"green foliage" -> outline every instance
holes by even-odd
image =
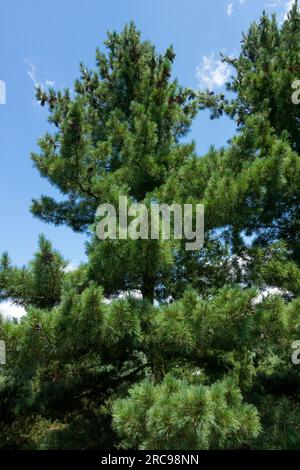
[[[162,384],[155,386],[147,381],[133,387],[129,392],[129,398],[116,401],[113,408],[113,423],[118,432],[126,438],[121,445],[126,448],[153,449],[168,450],[234,448],[242,448],[250,443],[253,438],[257,436],[260,430],[260,426],[257,412],[253,406],[243,404],[241,395],[237,387],[229,380],[217,382],[210,387],[202,385],[191,385],[185,381],[177,380],[167,374]]]
[[[266,114],[270,124],[275,130],[277,136],[288,135],[292,148],[299,153],[300,148],[299,131],[299,107],[291,104],[292,86],[293,82],[299,79],[299,57],[300,47],[299,4],[296,0],[284,24],[279,26],[275,16],[269,18],[264,12],[259,22],[251,24],[249,31],[243,34],[239,58],[223,57],[224,61],[233,68],[233,78],[228,84],[228,90],[234,93],[234,99],[226,99],[224,95],[211,94],[207,92],[200,94],[200,107],[212,109],[212,118],[220,117],[224,112],[237,121],[238,126],[246,127],[247,117],[257,114]]]
[[[38,251],[27,267],[13,267],[7,254],[3,254],[0,263],[0,298],[26,307],[26,314],[19,322],[0,318],[0,339],[6,342],[7,364],[0,367],[0,449],[111,449],[124,448],[163,449],[299,449],[299,368],[291,362],[292,343],[300,338],[300,218],[299,107],[291,103],[291,86],[299,71],[299,13],[296,5],[282,26],[265,15],[243,37],[241,54],[238,59],[224,58],[236,71],[228,86],[232,99],[183,88],[170,76],[175,55],[171,47],[160,56],[149,41],[143,41],[132,23],[119,34],[110,33],[106,42],[107,54],[97,51],[96,70],[87,70],[82,64],[80,79],[76,81],[74,98],[68,91],[37,90],[38,100],[49,108],[49,121],[56,127],[53,134],[47,134],[39,141],[41,153],[32,155],[35,166],[64,196],[62,203],[45,196],[33,202],[32,212],[46,222],[69,225],[75,231],[88,230],[92,235],[87,246],[88,262],[68,273],[65,261],[44,237],[40,237]],[[117,204],[120,195],[128,195],[129,203],[142,202],[148,207],[152,202],[205,204],[205,246],[199,252],[186,252],[183,241],[139,240],[98,240],[95,234],[95,211],[100,202]],[[214,118],[226,113],[238,123],[238,131],[226,148],[212,148],[201,159],[196,155],[193,143],[182,143],[199,108],[211,108]],[[132,295],[136,290],[142,294],[138,299]]]
[[[3,300],[9,299],[18,304],[26,306],[31,305],[41,308],[49,309],[58,304],[60,300],[62,283],[64,276],[64,270],[66,266],[66,262],[57,251],[53,250],[51,244],[44,236],[40,236],[39,243],[39,250],[28,267],[18,268],[12,266],[7,253],[3,254],[0,260],[0,299]]]
[[[240,57],[232,59],[225,56],[224,60],[233,67],[233,77],[226,88],[235,95],[231,99],[206,92],[198,94],[200,108],[209,107],[212,111],[212,117],[220,117],[224,112],[234,119],[238,126],[239,134],[233,138],[228,149],[210,154],[198,163],[198,173],[192,179],[197,197],[202,199],[207,209],[207,219],[213,227],[217,224],[229,233],[234,252],[239,253],[243,250],[235,243],[237,235],[245,234],[252,237],[256,244],[267,246],[273,242],[284,241],[294,260],[299,264],[300,260],[299,221],[299,153],[300,149],[299,132],[299,106],[292,103],[293,83],[299,79],[300,61],[300,15],[298,2],[295,3],[282,27],[278,26],[275,17],[270,18],[264,13],[259,22],[252,24],[247,34],[243,34]]]
[[[257,441],[257,447],[261,449],[282,450],[282,449],[293,450],[298,450],[300,445],[299,436],[299,430],[300,416],[299,403],[294,403],[290,400],[284,397],[275,399],[271,396],[266,396],[260,404],[260,410],[261,418],[265,431]]]
[[[186,133],[196,112],[196,104],[192,90],[180,87],[176,81],[171,80],[171,69],[175,56],[172,48],[167,49],[164,55],[158,55],[153,45],[146,41],[141,41],[140,34],[131,22],[121,34],[109,33],[105,44],[108,51],[107,56],[98,49],[96,55],[97,69],[91,72],[81,65],[81,77],[75,84],[75,98],[71,99],[68,90],[61,92],[37,90],[37,96],[42,105],[47,105],[50,112],[49,120],[57,127],[54,135],[46,134],[40,141],[41,154],[33,154],[33,160],[40,173],[61,190],[67,198],[65,202],[58,202],[46,197],[33,203],[33,213],[45,220],[55,223],[65,223],[78,231],[93,223],[96,209],[101,202],[113,202],[118,194],[131,196],[136,200],[143,200],[147,194],[163,184],[169,173],[174,171],[190,153],[193,146],[180,144],[177,140]]]

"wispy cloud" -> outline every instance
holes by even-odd
[[[232,16],[233,10],[233,2],[229,3],[227,5],[227,14],[229,18]]]
[[[80,263],[77,261],[71,261],[73,262],[69,262],[66,267],[65,266],[64,272],[67,273],[74,271],[78,268]]]
[[[196,73],[197,78],[198,82],[200,88],[207,88],[211,90],[222,87],[226,83],[230,77],[230,67],[226,62],[222,62],[220,58],[215,58],[215,54],[213,52],[211,55],[202,57],[201,64],[197,66]]]
[[[290,0],[286,1],[284,5],[283,18],[284,20],[287,19],[288,14],[292,7],[295,2],[294,0]]]
[[[26,59],[24,61],[28,68],[27,73],[28,77],[30,78],[33,83],[35,88],[41,87],[43,90],[47,87],[53,87],[55,83],[54,81],[48,79],[43,82],[40,81],[37,76],[36,66],[34,62],[30,60]]]
[[[29,77],[32,81],[33,83],[36,88],[40,85],[40,83],[37,78],[36,75],[36,68],[34,63],[26,59],[25,58],[25,63],[29,68],[27,71],[28,78]]]
[[[265,4],[265,7],[277,10],[278,18],[281,23],[287,19],[288,14],[292,7],[295,2],[295,0],[274,0]]]
[[[238,4],[240,6],[244,4],[248,0],[238,0],[236,1],[234,3],[234,1],[227,3],[226,12],[228,17],[230,18],[232,16],[235,5]]]

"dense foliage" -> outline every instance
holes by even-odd
[[[300,149],[299,136],[300,106],[291,102],[292,83],[300,77],[300,16],[296,2],[283,26],[264,15],[243,37],[239,58],[224,58],[233,68],[233,76],[227,86],[229,96],[183,88],[170,76],[175,53],[171,47],[163,54],[157,54],[151,42],[144,42],[132,23],[119,34],[110,33],[106,42],[107,54],[97,51],[97,70],[88,70],[81,64],[81,78],[75,82],[75,92],[37,89],[37,99],[49,108],[49,120],[55,130],[39,140],[41,152],[31,156],[38,171],[62,192],[65,199],[58,202],[46,195],[32,202],[32,213],[46,222],[69,225],[75,231],[86,231],[91,235],[87,246],[88,262],[71,271],[63,258],[44,237],[40,237],[38,252],[27,267],[15,268],[5,252],[0,261],[0,298],[25,307],[27,313],[20,321],[0,319],[0,339],[6,342],[7,364],[0,367],[0,449],[97,449],[101,448],[168,449],[300,449],[300,367],[292,362],[293,342],[300,339]],[[120,195],[127,195],[130,202],[203,203],[205,207],[205,245],[200,251],[186,251],[184,240],[99,240],[95,234],[95,210],[101,202],[117,204]],[[237,123],[236,134],[225,148],[211,148],[205,156],[197,156],[193,143],[182,143],[197,113],[209,107],[213,119],[226,114]]]

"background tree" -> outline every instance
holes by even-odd
[[[218,218],[220,227],[227,225],[230,230],[231,245],[234,251],[242,251],[241,234],[249,236],[260,246],[268,246],[272,243],[283,240],[287,247],[287,257],[299,263],[300,258],[299,225],[299,130],[300,107],[292,103],[293,83],[299,79],[300,65],[300,17],[298,1],[296,1],[282,26],[278,26],[275,15],[271,19],[264,13],[258,23],[252,24],[247,34],[243,35],[240,54],[238,58],[223,57],[224,62],[232,66],[233,74],[231,81],[227,85],[227,90],[234,94],[233,99],[207,92],[199,94],[200,108],[211,108],[213,118],[220,117],[224,112],[237,122],[239,135],[233,139],[228,150],[217,152],[213,167],[210,156],[199,164],[199,173],[203,173],[210,180],[203,190],[201,187],[197,195],[219,206]],[[199,174],[195,174],[194,180],[199,181]],[[212,197],[212,186],[217,196]]]
[[[65,276],[65,270],[67,263],[57,251],[53,250],[51,243],[41,235],[39,239],[39,248],[32,261],[26,269],[26,267],[18,268],[11,265],[11,262],[7,253],[3,254],[0,261],[0,300],[9,300],[19,305],[26,307],[32,305],[41,308],[50,309],[60,302],[61,296],[62,282]]]

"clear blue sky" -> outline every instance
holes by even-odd
[[[46,0],[1,0],[0,9],[0,79],[6,83],[6,105],[0,105],[0,212],[1,219],[0,251],[8,250],[15,264],[24,264],[30,259],[36,248],[39,233],[44,233],[62,253],[66,258],[75,263],[84,259],[84,236],[75,234],[69,229],[47,225],[32,217],[29,211],[31,198],[43,194],[52,195],[56,194],[47,181],[43,180],[34,168],[30,159],[30,152],[37,150],[36,141],[48,128],[46,111],[34,103],[34,80],[44,84],[48,81],[55,81],[55,88],[67,86],[72,87],[73,81],[78,75],[78,65],[81,60],[89,66],[94,65],[95,46],[101,46],[108,30],[121,30],[125,23],[133,19],[145,38],[154,42],[160,52],[170,44],[174,45],[177,56],[173,73],[182,84],[195,88],[208,83],[214,88],[221,90],[227,71],[217,61],[219,50],[233,55],[238,53],[242,30],[246,31],[253,20],[258,19],[263,9],[275,12],[282,18],[289,2],[285,0],[176,0]],[[210,145],[223,146],[234,131],[233,124],[225,120],[210,121],[206,113],[201,113],[197,119],[189,136],[196,141],[199,154],[204,154]]]

